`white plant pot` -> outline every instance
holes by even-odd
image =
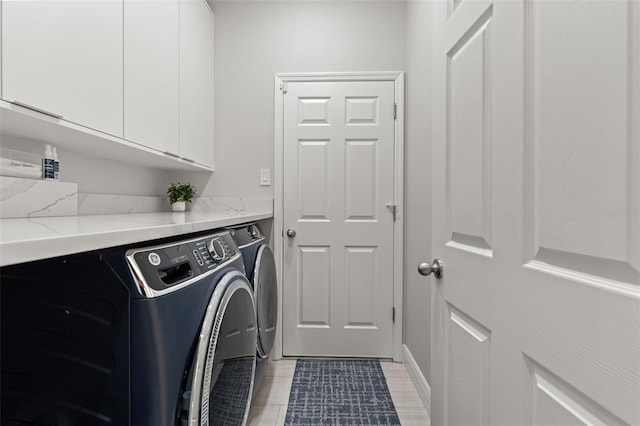
[[[171,204],[172,208],[172,211],[177,212],[184,212],[186,209],[186,202],[182,201],[183,202],[176,202]]]
[[[171,216],[171,223],[174,224],[181,224],[186,222],[186,213],[182,212],[173,212]]]

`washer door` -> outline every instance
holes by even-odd
[[[273,254],[268,245],[262,245],[258,251],[256,258],[255,267],[253,272],[254,296],[256,305],[258,328],[258,346],[257,344],[258,355],[262,358],[266,358],[271,351],[274,343],[277,320],[278,297],[276,267]]]
[[[257,341],[255,309],[250,283],[240,271],[234,271],[224,276],[215,289],[205,315],[196,351],[189,405],[188,417],[190,426],[225,425],[243,425],[247,420],[252,392],[256,361],[255,349]]]

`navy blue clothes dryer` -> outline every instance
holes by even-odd
[[[267,244],[264,234],[255,222],[230,229],[231,233],[242,254],[244,264],[247,276],[252,285],[255,303],[258,328],[258,341],[256,349],[257,361],[255,383],[253,392],[254,396],[259,388],[268,362],[268,357],[272,350],[275,338],[278,306],[278,286],[275,262],[272,250]]]
[[[251,286],[246,278],[240,253],[228,231],[140,243],[133,247],[120,247],[0,268],[1,332],[1,371],[0,396],[2,425],[115,425],[154,426],[243,424],[247,419],[255,372],[256,318]]]

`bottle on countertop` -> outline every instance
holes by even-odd
[[[54,167],[55,159],[54,161],[51,145],[47,144],[44,153],[42,161],[42,178],[46,180],[54,180]]]
[[[56,147],[52,147],[52,151],[54,162],[54,178],[55,180],[59,180],[60,161],[59,160]]]

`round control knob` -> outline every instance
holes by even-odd
[[[224,247],[220,241],[216,239],[214,239],[209,243],[208,250],[209,252],[212,257],[215,261],[220,261],[224,259],[226,254],[225,251]]]
[[[259,237],[259,232],[256,226],[255,225],[251,225],[248,227],[248,231],[250,235],[253,239],[255,239]]]

